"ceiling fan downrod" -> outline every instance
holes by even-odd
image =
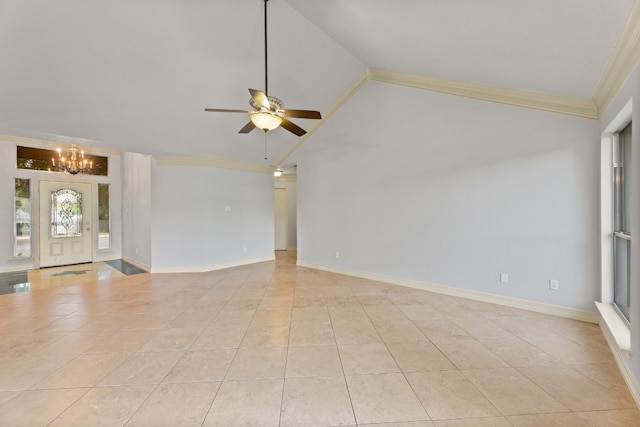
[[[268,55],[267,32],[267,4],[269,0],[264,0],[264,46],[265,68],[265,93],[268,97],[269,90],[268,92]]]
[[[270,0],[263,0],[264,4],[264,45],[265,91],[248,88],[251,95],[249,102],[253,110],[205,108],[206,112],[217,112],[248,113],[250,120],[238,133],[250,133],[253,129],[258,128],[266,132],[274,129],[280,126],[290,132],[298,136],[304,135],[306,131],[288,119],[293,118],[314,119],[319,120],[322,118],[320,112],[314,110],[284,109],[282,101],[279,99],[268,95],[268,19],[267,2]]]

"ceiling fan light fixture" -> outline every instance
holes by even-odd
[[[256,127],[265,131],[269,131],[274,129],[278,127],[282,122],[282,118],[274,114],[262,111],[258,111],[250,114],[250,118],[253,123]]]
[[[320,112],[315,110],[283,109],[283,104],[281,100],[268,95],[268,58],[267,35],[267,2],[270,0],[264,0],[264,58],[265,84],[264,91],[249,88],[249,92],[251,96],[249,103],[254,110],[225,109],[211,108],[204,108],[208,112],[250,113],[250,121],[244,127],[240,129],[239,133],[246,134],[250,132],[255,128],[262,129],[265,133],[280,126],[299,137],[305,135],[306,131],[288,119],[293,118],[314,119],[319,120],[322,118]]]

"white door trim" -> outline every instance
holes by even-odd
[[[38,186],[38,218],[39,222],[38,245],[38,267],[44,267],[93,262],[95,252],[94,245],[93,190],[93,184],[89,182],[65,181],[50,181],[40,180]],[[82,210],[82,225],[80,223],[81,235],[77,237],[61,237],[57,238],[51,237],[51,195],[53,190],[66,188],[81,192],[83,197]]]

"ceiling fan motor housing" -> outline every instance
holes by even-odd
[[[271,96],[267,96],[267,98],[269,102],[269,110],[273,112],[281,112],[283,108],[283,102],[279,99]],[[255,110],[260,111],[265,111],[265,109],[256,103],[253,98],[250,98],[249,102],[250,104]]]

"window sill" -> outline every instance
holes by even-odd
[[[605,304],[598,302],[594,302],[599,312],[604,325],[609,331],[614,338],[619,349],[631,357],[632,353],[631,348],[630,330],[628,325],[620,316],[612,304]]]
[[[8,259],[11,262],[16,262],[29,261],[33,262],[35,258],[31,257],[12,257]]]

